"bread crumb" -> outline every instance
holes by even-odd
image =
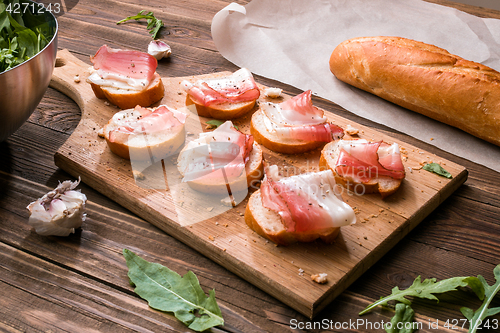
[[[311,279],[315,282],[319,284],[324,284],[328,282],[327,278],[327,274],[325,273],[321,273],[317,274],[311,275]]]
[[[206,210],[210,212],[212,211],[214,207],[207,207]]]
[[[104,105],[109,106],[110,106],[110,103],[108,101],[104,101]]]
[[[216,239],[214,237],[210,235],[209,237],[208,235],[209,240],[213,241]]]
[[[74,77],[74,81],[75,83],[79,83],[80,81],[79,73],[78,75],[77,73]]]
[[[215,222],[215,225],[218,226],[219,224],[219,222]]]
[[[133,170],[132,172],[135,179],[138,180],[144,180],[146,177],[145,178],[144,174],[137,170]]]
[[[108,167],[107,169],[106,167],[106,171],[108,171],[108,172],[112,170],[112,169]]]
[[[278,98],[281,96],[282,90],[283,89],[277,88],[268,88],[264,90],[264,95],[270,98]]]
[[[231,198],[233,197],[227,197],[222,199],[221,198],[221,203],[223,206],[232,207],[236,207],[236,202]]]
[[[348,124],[345,129],[344,132],[351,136],[358,135],[359,133],[359,129],[353,127],[349,124]]]
[[[299,273],[299,276],[303,276],[304,272],[304,270],[300,268],[299,268],[298,272],[299,271],[298,275]]]

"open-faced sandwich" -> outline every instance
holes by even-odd
[[[193,83],[185,80],[181,83],[187,94],[186,101],[186,105],[195,105],[199,116],[226,120],[240,117],[252,110],[256,102],[260,95],[260,91],[250,71],[245,67],[228,76],[221,76],[203,80],[199,80]]]
[[[252,115],[251,124],[251,132],[257,142],[263,145],[272,151],[289,154],[299,154],[319,147],[330,141],[344,137],[344,130],[338,126],[328,122],[323,110],[318,108],[313,105],[311,97],[311,91],[309,90],[286,101],[278,104],[268,102],[260,103],[260,109]]]
[[[118,112],[111,118],[109,122],[103,129],[104,136],[111,151],[122,158],[138,160],[159,160],[176,152],[184,142],[185,138],[185,122],[188,114],[168,107],[164,105],[151,109],[137,106],[133,109],[129,109]]]
[[[187,182],[189,186],[197,191],[214,194],[227,194],[246,190],[253,182],[261,179],[263,175],[263,166],[262,151],[259,145],[255,143],[252,136],[242,133],[234,127],[231,121],[227,121],[212,132],[201,133],[198,138],[188,143],[180,152],[177,165],[179,171],[183,177],[183,181]]]
[[[127,109],[135,107],[137,105],[147,107],[160,100],[164,95],[164,87],[160,75],[156,73],[157,61],[154,57],[144,52],[129,50],[113,49],[104,44],[91,59],[93,65],[90,69],[90,75],[87,79],[91,86],[97,98],[106,99],[111,103],[122,109]]]
[[[379,192],[383,198],[395,192],[400,186],[405,176],[405,170],[402,161],[400,151],[398,144],[394,143],[390,145],[381,141],[377,142],[369,142],[363,139],[355,140],[341,140],[327,144],[323,149],[321,153],[320,163],[320,169],[330,169],[333,173],[337,183],[342,185],[358,194],[366,194]]]
[[[353,209],[343,201],[336,186],[332,171],[328,170],[319,172],[302,174],[289,177],[280,177],[277,165],[266,167],[266,174],[260,189],[252,194],[248,202],[245,213],[245,220],[248,226],[260,235],[280,245],[286,245],[296,242],[309,242],[320,238],[327,243],[333,242],[339,233],[339,228],[357,222]]]

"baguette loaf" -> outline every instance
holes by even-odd
[[[484,65],[463,59],[439,47],[408,39],[397,37],[362,37],[344,41],[335,48],[329,62],[331,72],[340,80],[406,108],[447,124],[454,126],[489,142],[500,145],[500,73]]]

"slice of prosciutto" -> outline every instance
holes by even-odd
[[[364,183],[368,182],[373,179],[380,176],[385,176],[397,179],[404,179],[405,173],[398,144],[395,143],[391,145],[383,142],[369,142],[363,139],[358,140],[342,140],[337,144],[340,151],[335,170],[340,176],[349,177],[357,181]]]
[[[266,127],[269,132],[274,133],[280,137],[286,139],[294,139],[306,141],[314,141],[329,142],[333,140],[342,138],[344,134],[343,129],[336,125],[328,123],[324,111],[314,106],[311,99],[312,92],[309,90],[277,105],[269,102],[261,104],[261,109],[265,115],[264,120]]]
[[[276,211],[280,216],[287,231],[299,233],[316,232],[327,229],[349,225],[356,222],[355,214],[352,208],[344,202],[336,190],[334,177],[332,170],[303,174],[279,179],[278,167],[274,165],[265,169],[266,175],[261,185],[262,201],[264,207]]]
[[[255,81],[251,72],[244,67],[227,77],[210,79],[206,80],[200,80],[194,83],[194,84],[186,80],[181,83],[184,89],[195,103],[206,106],[228,103],[237,103],[251,101],[258,99],[260,95],[260,91]]]
[[[92,55],[90,59],[93,65],[92,72],[88,79],[91,82],[103,86],[134,90],[142,90],[148,87],[154,76],[157,66],[157,60],[152,56],[147,53],[132,50],[113,49],[104,44],[93,57]]]
[[[126,110],[116,113],[113,117],[113,123],[117,125],[114,129],[109,132],[109,138],[110,142],[125,142],[129,139],[130,135],[136,135],[140,134],[153,135],[156,133],[160,133],[170,131],[179,126],[183,126],[187,118],[187,114],[169,107],[165,105],[161,105],[152,111],[151,110],[137,105],[133,110]]]
[[[231,121],[227,121],[212,132],[201,133],[199,138],[189,143],[181,153],[178,159],[178,168],[184,176],[183,182],[208,180],[218,183],[230,183],[240,177],[246,177],[245,171],[245,165],[248,161],[253,147],[253,136],[244,134],[235,129]]]

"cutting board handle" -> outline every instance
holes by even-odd
[[[74,56],[66,49],[62,49],[57,52],[55,68],[50,82],[50,86],[66,95],[76,102],[82,111],[82,116],[87,101],[94,96],[91,86],[86,81],[89,74],[88,69],[91,65],[84,62]]]

